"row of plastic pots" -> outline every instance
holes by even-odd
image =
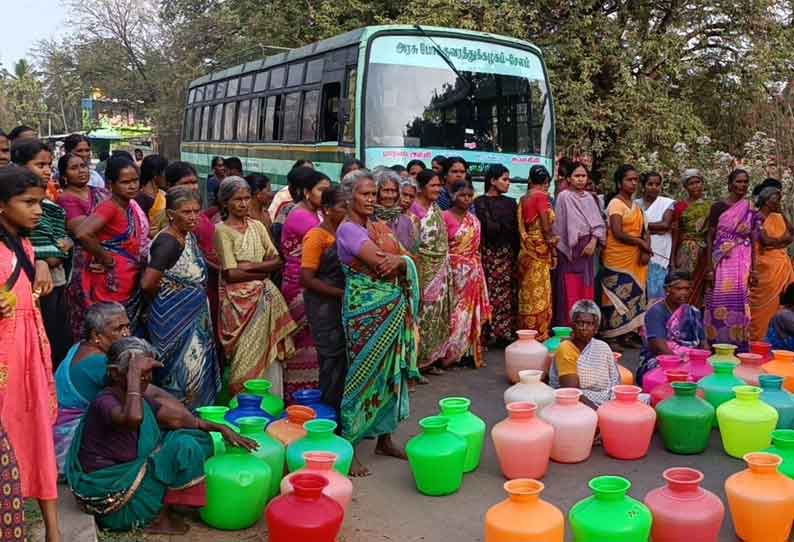
[[[590,480],[589,485],[593,495],[576,503],[569,511],[568,518],[576,542],[660,542],[717,542],[726,510],[718,496],[700,487],[703,476],[698,470],[676,466],[662,472],[666,485],[649,492],[641,502],[629,496],[630,480],[616,476],[602,476]],[[724,482],[728,506],[736,533],[743,541],[777,541],[788,540],[794,516],[794,482],[779,473],[780,456],[766,453],[751,453],[743,457],[749,468],[731,476]],[[541,541],[546,542],[563,542],[565,529],[564,516],[558,508],[539,497],[545,485],[531,478],[510,480],[503,486],[510,497],[488,509],[485,518],[485,542]]]
[[[270,392],[272,386],[271,382],[265,379],[251,379],[244,383],[244,392],[233,398],[229,403],[229,411],[225,416],[226,420],[233,423],[236,418],[255,416],[265,417],[272,421],[282,417],[285,409],[284,399]],[[293,404],[307,406],[314,410],[317,418],[338,421],[336,412],[334,408],[322,402],[322,393],[319,389],[309,388],[294,392],[292,396]]]

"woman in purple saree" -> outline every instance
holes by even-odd
[[[712,206],[709,221],[708,244],[707,248],[711,255],[710,286],[706,292],[705,303],[706,310],[704,320],[707,338],[710,344],[727,343],[736,345],[739,351],[747,351],[749,338],[748,332],[750,320],[749,287],[755,280],[755,247],[754,240],[759,228],[759,215],[746,198],[749,186],[749,173],[737,168],[728,177],[729,196],[725,200],[717,202]]]

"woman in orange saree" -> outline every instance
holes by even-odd
[[[764,340],[771,320],[778,311],[780,295],[794,280],[794,268],[786,250],[794,238],[794,230],[781,212],[781,191],[773,187],[767,187],[762,190],[757,199],[756,206],[763,219],[757,242],[757,259],[756,263],[757,283],[750,290],[750,340],[757,341]]]
[[[552,232],[555,215],[549,201],[548,191],[550,176],[545,167],[537,165],[531,168],[529,177],[530,187],[518,206],[518,225],[520,237],[519,264],[518,321],[518,329],[532,329],[538,332],[537,339],[541,341],[548,339],[552,316],[551,272],[556,266],[556,246],[558,238]]]

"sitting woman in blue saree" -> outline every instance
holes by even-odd
[[[775,315],[771,318],[766,336],[766,342],[770,344],[773,349],[789,350],[790,351],[794,350],[794,283],[791,283],[780,295],[780,306]]]
[[[692,280],[688,272],[672,272],[664,279],[665,297],[659,300],[646,312],[643,339],[643,346],[640,353],[640,364],[637,370],[637,382],[641,385],[643,376],[658,365],[656,357],[660,355],[677,355],[683,359],[689,349],[706,349],[705,333],[701,311],[687,303],[691,296]]]
[[[189,526],[180,518],[172,516],[172,505],[198,507],[206,505],[206,493],[204,485],[204,461],[212,455],[213,445],[208,431],[218,431],[230,444],[252,450],[258,447],[256,443],[233,432],[230,428],[199,419],[174,401],[161,402],[146,394],[153,370],[162,366],[155,358],[156,352],[145,340],[129,337],[117,341],[109,350],[107,367],[108,385],[92,402],[75,432],[66,464],[66,479],[78,503],[84,511],[94,515],[101,528],[113,531],[125,531],[146,527],[151,534],[184,534]]]
[[[164,368],[155,371],[155,383],[182,402],[191,410],[213,403],[221,385],[220,371],[216,353],[210,309],[206,286],[208,268],[193,232],[197,226],[201,209],[199,193],[185,186],[175,186],[168,191],[166,198],[167,227],[159,232],[151,245],[148,263],[141,282],[141,289],[151,301],[147,324],[149,337]]]
[[[405,452],[392,441],[391,435],[409,414],[408,377],[418,378],[417,363],[417,330],[415,324],[420,296],[417,272],[412,261],[405,253],[394,234],[384,222],[371,220],[375,209],[376,186],[368,171],[358,170],[347,175],[342,181],[341,191],[348,204],[348,217],[337,229],[338,254],[347,278],[342,308],[342,322],[345,332],[349,365],[345,381],[341,406],[341,434],[355,446],[366,438],[377,438],[375,453],[405,459]],[[355,456],[350,476],[366,476],[370,472]]]

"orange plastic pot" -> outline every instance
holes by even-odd
[[[772,350],[773,360],[762,365],[762,369],[764,373],[777,375],[784,378],[784,382],[783,387],[790,392],[794,393],[794,352],[783,350]]]
[[[287,417],[276,421],[269,424],[266,429],[267,433],[278,440],[285,446],[306,436],[307,432],[303,425],[307,421],[315,419],[316,415],[313,409],[309,407],[300,405],[292,405],[286,408]]]
[[[622,385],[633,385],[635,380],[633,374],[630,370],[623,366],[619,363],[622,357],[622,353],[613,353],[616,364],[618,368]]]
[[[728,505],[736,533],[740,539],[749,542],[780,542],[788,540],[794,518],[794,482],[778,471],[782,460],[778,455],[760,452],[747,453],[743,458],[749,468],[731,476],[724,482]]]
[[[564,542],[564,517],[560,510],[539,497],[544,488],[544,484],[534,479],[519,478],[505,483],[504,488],[510,497],[487,510],[485,521],[485,542]]]

